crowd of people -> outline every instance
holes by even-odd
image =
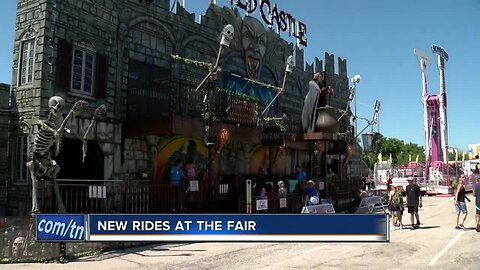
[[[406,207],[410,217],[410,228],[414,230],[420,227],[419,208],[423,207],[421,190],[417,184],[414,177],[407,178],[408,184],[404,190],[403,186],[393,186],[391,181],[387,182],[387,191],[386,198],[388,211],[391,215],[392,224],[395,229],[403,229],[405,226],[402,218]],[[304,170],[298,164],[294,170],[294,179],[290,179],[287,185],[284,181],[278,181],[275,191],[272,182],[262,183],[252,182],[252,198],[265,197],[269,199],[286,197],[288,193],[303,194],[305,206],[314,205],[321,203],[319,191],[312,180],[307,180],[307,176]],[[183,193],[181,182],[185,180],[189,182],[198,180],[197,175],[197,170],[194,159],[189,157],[185,164],[180,159],[170,170],[170,181],[174,195]],[[464,224],[468,215],[468,211],[466,201],[470,202],[464,186],[465,175],[461,174],[458,178],[454,185],[454,205],[456,213],[456,221],[455,230],[466,229]],[[475,197],[476,225],[476,231],[480,233],[480,179],[477,179],[477,183],[473,186],[473,195]],[[361,202],[362,198],[368,195],[363,185],[352,201],[351,213],[356,210]],[[172,210],[175,212],[181,210],[184,206],[184,199],[176,198]],[[404,193],[407,198],[404,200]]]
[[[288,179],[283,179],[279,181],[268,181],[264,179],[264,170],[260,167],[258,178],[252,178],[252,198],[265,197],[269,199],[287,197],[287,194],[303,194],[306,196],[304,202],[308,204],[321,202],[319,198],[319,192],[312,180],[307,180],[307,174],[298,164]],[[204,177],[199,176],[197,167],[195,161],[192,157],[188,157],[186,161],[182,159],[178,159],[169,170],[169,182],[172,192],[172,212],[185,212],[187,203],[192,200],[197,195],[192,188],[196,185],[205,187],[205,183],[209,179],[205,179],[209,169],[205,169]],[[316,198],[310,201],[311,197]]]
[[[407,178],[408,184],[405,189],[400,185],[396,186],[392,185],[392,181],[387,181],[387,192],[384,198],[394,229],[403,229],[408,226],[411,230],[419,229],[421,223],[418,209],[423,207],[422,197],[422,193],[414,177]],[[454,183],[454,208],[456,212],[455,230],[464,230],[466,229],[464,224],[468,215],[467,205],[466,201],[470,202],[464,185],[465,175],[461,174]],[[473,189],[473,196],[475,197],[476,231],[480,233],[480,179],[478,179]],[[352,200],[351,212],[355,212],[360,205],[363,198],[369,196],[363,186],[361,186],[358,193]],[[405,209],[410,216],[410,224],[404,225],[403,216]]]
[[[170,168],[169,176],[170,180],[170,184],[172,188],[173,203],[172,208],[172,212],[177,212],[185,210],[187,197],[192,194],[190,193],[192,181],[198,181],[197,174],[197,169],[195,161],[192,157],[188,157],[187,161],[185,163],[180,159],[176,161],[175,165]],[[187,182],[187,190],[182,190],[186,186],[182,184]]]
[[[418,209],[423,207],[421,190],[419,186],[415,183],[415,179],[412,177],[408,177],[408,184],[405,191],[404,191],[402,186],[394,186],[389,182],[387,185],[387,203],[388,209],[392,217],[392,225],[396,228],[404,229],[404,225],[402,218],[406,206],[407,210],[410,215],[411,229],[414,230],[418,228],[421,224]],[[464,225],[468,215],[468,211],[466,201],[471,202],[466,193],[464,185],[465,175],[461,174],[455,182],[454,201],[454,206],[456,213],[456,222],[455,229],[460,230],[466,229]],[[473,196],[475,197],[476,217],[476,231],[480,233],[480,179],[477,179],[477,183],[474,185],[473,192]],[[406,193],[406,203],[404,206],[403,194]]]
[[[308,179],[306,172],[300,165],[296,165],[291,175],[284,179],[279,181],[265,181],[262,177],[261,179],[252,181],[252,199],[267,198],[267,199],[286,198],[288,193],[289,194],[302,197],[302,206],[309,206],[322,204],[321,194],[318,185],[315,181]]]
[[[413,177],[407,178],[408,184],[404,190],[402,185],[397,186],[393,186],[391,183],[387,183],[388,200],[387,201],[388,209],[392,216],[392,223],[395,228],[403,229],[405,226],[402,219],[405,208],[405,206],[407,207],[407,210],[410,215],[411,229],[414,230],[418,228],[421,224],[419,217],[418,209],[423,207],[422,198],[422,194],[420,188],[416,183]],[[404,192],[406,195],[406,204],[404,204],[404,200],[403,196]]]

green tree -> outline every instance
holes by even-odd
[[[449,157],[449,161],[455,161],[455,158],[457,158],[457,161],[461,161],[462,159],[462,155],[465,155],[465,159],[468,159],[468,152],[467,154],[464,150],[458,149],[457,148],[458,154],[457,156],[456,156],[454,151],[449,151],[448,155]]]
[[[378,153],[370,152],[364,152],[366,151],[362,152],[362,160],[363,162],[365,167],[369,169],[371,172],[374,168],[374,165],[377,161],[378,158],[377,157]]]
[[[425,159],[424,148],[414,143],[406,143],[402,140],[395,138],[387,138],[383,137],[382,140],[382,147],[380,152],[382,153],[382,160],[387,161],[391,154],[392,160],[392,165],[398,167],[408,163],[410,161],[415,161],[418,155],[418,163],[424,163]],[[363,152],[362,157],[363,162],[365,166],[371,170],[373,170],[375,164],[378,160],[378,152]],[[462,153],[465,151],[458,149],[458,161],[461,161],[462,157]],[[449,161],[455,161],[455,152],[449,154]]]
[[[394,138],[384,138],[382,145],[382,156],[384,157],[384,161],[388,159],[391,154],[392,158],[392,162],[394,166],[400,166],[404,164],[408,164],[409,161],[415,161],[418,155],[418,162],[424,163],[425,159],[424,151],[423,147],[413,143],[406,143],[402,140]]]
[[[382,153],[382,160],[387,160],[392,156],[392,164],[395,166],[400,166],[404,164],[408,164],[409,161],[415,161],[418,155],[418,162],[424,163],[425,159],[424,151],[423,147],[413,143],[406,143],[402,140],[395,138],[382,138],[382,147],[380,152]],[[378,153],[371,153],[364,152],[362,157],[365,166],[372,170],[373,170],[375,164],[378,160]]]

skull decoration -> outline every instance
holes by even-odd
[[[291,73],[294,65],[293,58],[293,56],[291,55],[287,58],[286,67],[286,72]]]
[[[18,257],[22,256],[24,248],[25,238],[20,236],[16,238],[15,237],[12,247],[12,256],[14,257]]]
[[[118,29],[118,36],[120,40],[123,40],[128,33],[128,26],[124,23],[123,22],[119,24]]]
[[[48,103],[52,114],[57,117],[59,116],[65,106],[65,102],[63,98],[58,96],[54,96],[50,98]]]
[[[228,47],[230,46],[230,42],[233,40],[234,36],[234,27],[231,25],[229,24],[225,26],[222,31],[222,35],[220,43],[220,45]]]

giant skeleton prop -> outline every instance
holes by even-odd
[[[224,48],[228,48],[230,46],[230,42],[233,40],[234,34],[234,29],[232,25],[228,24],[223,29],[221,35],[220,45],[215,64],[210,68],[209,72],[196,88],[195,91],[196,93],[209,79],[214,80],[216,80],[219,72],[221,71],[221,69],[219,65],[222,52]],[[208,95],[206,94],[203,101],[205,103],[208,97]]]
[[[269,103],[262,112],[257,122],[259,126],[261,120],[266,120],[283,121],[287,118],[286,114],[283,114],[282,117],[277,117],[267,118],[269,119],[264,118],[265,115],[269,109],[277,99],[279,96],[285,92],[286,81],[287,77],[291,72],[292,74],[294,64],[293,57],[291,54],[287,59],[286,64],[283,81],[281,88],[278,91],[276,95]]]
[[[220,45],[216,60],[214,65],[209,67],[209,72],[196,88],[195,91],[196,92],[202,88],[202,87],[208,80],[213,81],[217,79],[219,71],[221,73],[220,63],[220,59],[224,48],[228,48],[230,44],[233,39],[235,30],[232,25],[228,24],[223,29],[221,34]],[[202,108],[202,115],[204,123],[204,141],[205,145],[209,146],[215,143],[210,142],[211,132],[211,126],[216,119],[215,113],[212,110],[213,97],[211,95],[211,90],[205,91],[203,100],[201,104]]]
[[[61,196],[58,184],[56,180],[60,167],[54,159],[59,153],[64,132],[70,132],[65,126],[71,118],[80,114],[87,106],[87,102],[81,100],[77,101],[64,119],[60,125],[58,121],[65,106],[65,100],[58,96],[52,96],[48,103],[50,110],[47,120],[39,120],[31,124],[25,120],[21,120],[21,124],[28,129],[29,134],[28,139],[31,140],[34,125],[38,127],[38,132],[35,137],[34,142],[34,149],[28,151],[29,159],[27,166],[30,172],[32,184],[32,214],[39,213],[37,193],[37,180],[42,179],[46,179],[52,182],[59,213],[65,213],[66,209]],[[87,137],[98,117],[106,109],[105,105],[101,105],[95,112],[95,115],[84,137],[83,155],[86,156],[86,143]],[[31,144],[28,141],[29,149]]]

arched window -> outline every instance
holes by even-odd
[[[27,136],[23,135],[19,135],[16,139],[15,144],[15,157],[14,164],[15,162],[14,168],[16,169],[15,172],[16,173],[14,178],[15,182],[22,183],[26,183],[30,178],[30,177],[26,164],[28,161],[28,143]]]
[[[20,86],[32,85],[34,77],[35,50],[36,44],[36,39],[38,31],[33,26],[29,25],[27,29],[22,33],[21,38],[20,51],[18,65],[18,74],[17,85]]]

